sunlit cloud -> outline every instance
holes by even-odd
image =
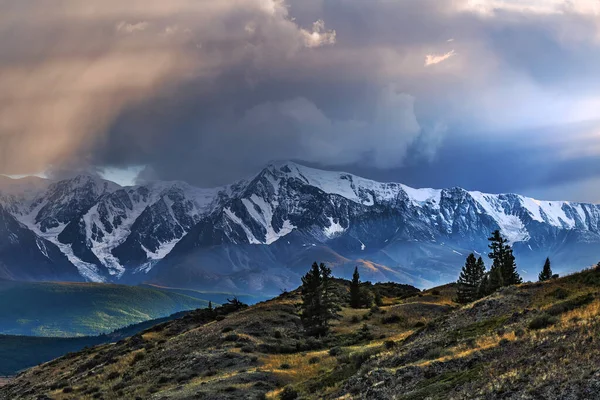
[[[438,55],[430,54],[426,55],[425,64],[426,67],[437,64],[441,63],[456,55],[457,54],[454,49],[444,54]]]

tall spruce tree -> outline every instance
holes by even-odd
[[[302,311],[301,318],[305,331],[308,336],[324,336],[328,334],[329,330],[329,321],[337,317],[339,309],[337,302],[337,297],[333,286],[331,270],[322,263],[319,265],[315,262],[308,273],[302,279]]]
[[[485,274],[485,266],[481,257],[478,260],[473,253],[468,256],[457,283],[458,284],[457,295],[457,301],[464,304],[472,302],[480,297],[480,287]]]
[[[350,286],[350,306],[353,308],[361,308],[361,298],[360,277],[357,266],[355,268]]]
[[[494,261],[490,270],[489,289],[493,291],[500,287],[522,283],[522,279],[518,273],[515,258],[511,247],[508,243],[508,239],[503,238],[499,230],[496,230],[488,240],[490,241],[489,247],[491,251],[488,257]]]
[[[322,262],[319,267],[322,279],[323,302],[322,304],[323,308],[321,311],[321,317],[324,322],[324,324],[327,328],[327,334],[329,325],[329,321],[340,318],[338,312],[342,310],[339,304],[339,294],[336,290],[333,280],[332,271]]]
[[[547,258],[543,267],[543,268],[538,277],[540,282],[546,281],[551,279],[553,275],[551,267],[551,263],[549,258]]]

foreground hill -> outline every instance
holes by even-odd
[[[407,287],[384,290],[384,307],[357,310],[344,307],[330,337],[319,339],[303,338],[298,313],[299,296],[293,292],[239,311],[221,309],[216,317],[204,310],[194,311],[184,318],[160,325],[119,343],[104,345],[66,356],[23,373],[0,390],[0,399],[22,399],[43,396],[54,399],[120,399],[248,399],[277,398],[284,393],[294,398],[294,392],[303,398],[406,399],[436,399],[495,398],[518,399],[597,398],[600,394],[600,377],[597,366],[600,355],[600,270],[594,269],[542,284],[525,284],[504,289],[463,308],[452,302],[454,287],[449,285],[421,293]]]
[[[96,335],[109,332],[122,327],[153,319],[164,317],[182,311],[205,307],[209,301],[172,291],[149,287],[136,287],[112,284],[84,283],[53,283],[49,282],[39,283],[6,281],[0,280],[0,325],[0,334],[58,337]]]
[[[488,233],[499,229],[514,246],[521,274],[530,279],[549,255],[557,272],[582,268],[595,262],[600,241],[600,205],[540,201],[514,194],[494,195],[454,188],[440,190],[412,188],[399,183],[381,183],[346,173],[318,170],[290,162],[271,164],[252,177],[221,188],[203,189],[180,182],[154,182],[143,186],[125,187],[91,176],[81,176],[60,181],[0,179],[0,278],[27,280],[81,280],[136,284],[145,283],[199,290],[211,290],[275,295],[299,285],[305,266],[317,259],[330,265],[336,276],[349,278],[357,264],[364,280],[405,282],[418,287],[428,287],[455,279],[466,255],[472,252],[486,254]]]

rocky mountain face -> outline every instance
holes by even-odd
[[[120,187],[114,183],[87,176],[56,182],[12,180],[0,181],[0,202],[7,217],[12,219],[7,235],[28,232],[33,241],[18,241],[22,247],[43,240],[65,258],[81,279],[95,281],[146,282],[179,287],[275,293],[298,284],[300,276],[314,260],[327,262],[338,276],[347,277],[358,264],[363,278],[377,281],[400,281],[423,287],[454,280],[468,253],[475,252],[484,255],[487,251],[487,238],[492,230],[500,229],[514,246],[522,274],[534,277],[547,255],[553,259],[555,270],[575,270],[597,262],[597,247],[600,243],[600,205],[560,202],[542,202],[514,194],[493,195],[456,188],[440,190],[411,188],[398,183],[380,183],[344,173],[317,170],[293,163],[270,164],[253,178],[222,188],[200,189],[181,182],[158,182],[142,186]],[[0,254],[0,267],[21,270],[27,279],[49,278],[52,274],[29,273],[27,265],[12,267]]]

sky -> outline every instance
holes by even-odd
[[[293,160],[321,168],[347,171],[374,179],[400,182],[416,187],[460,187],[494,193],[513,192],[545,199],[600,202],[600,65],[600,0],[208,0],[0,0],[0,174],[60,177],[83,171],[95,172],[124,184],[139,183],[154,179],[183,180],[199,186],[219,186],[252,175],[272,160]]]

